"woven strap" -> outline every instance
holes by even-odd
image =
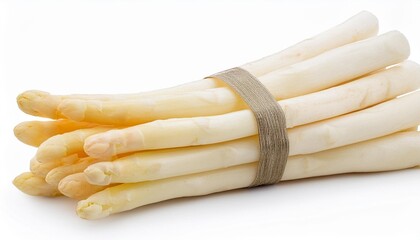
[[[286,128],[286,123],[284,113],[280,106],[272,95],[258,79],[247,71],[241,68],[233,68],[212,75],[206,78],[215,78],[221,80],[230,86],[245,102],[253,113],[255,117],[258,129],[259,138],[260,154],[259,162],[256,177],[250,187],[262,185],[273,184],[280,182],[285,168],[289,152],[289,143]]]

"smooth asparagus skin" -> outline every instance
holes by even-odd
[[[407,39],[399,32],[392,31],[382,35],[336,48],[301,62],[274,71],[258,78],[277,100],[295,97],[315,92],[338,85],[374,71],[399,63],[408,58],[410,51]],[[214,115],[227,113],[247,108],[241,98],[228,87],[224,87],[204,91],[169,94],[135,100],[101,102],[88,100],[65,100],[60,104],[59,109],[64,116],[75,121],[83,121],[103,124],[124,125],[132,125],[160,119]],[[353,66],[348,69],[348,65]],[[333,69],[333,71],[325,69]]]
[[[24,143],[38,148],[30,163],[30,172],[25,172],[16,177],[12,183],[20,190],[28,195],[54,197],[62,195],[79,201],[76,209],[79,216],[86,219],[97,219],[145,205],[182,197],[198,196],[248,187],[256,177],[260,155],[259,139],[254,115],[240,97],[226,84],[216,78],[206,78],[174,87],[145,92],[124,94],[88,94],[56,95],[36,90],[25,91],[16,98],[19,108],[30,115],[49,118],[53,121],[28,121],[17,125],[14,130],[15,136]],[[285,114],[289,144],[289,155],[282,181],[345,173],[391,171],[420,166],[420,134],[417,130],[420,120],[420,65],[407,59],[411,53],[409,43],[402,33],[393,31],[377,36],[378,22],[375,16],[368,12],[361,12],[341,24],[274,54],[240,66],[258,78],[272,94]]]
[[[218,170],[160,180],[135,183],[128,183],[108,188],[93,195],[86,199],[79,202],[77,208],[77,213],[81,218],[92,219],[102,218],[112,214],[128,210],[145,205],[179,197],[197,196],[246,187],[251,184],[256,174],[256,162]],[[288,180],[353,172],[372,172],[396,170],[414,167],[420,165],[420,132],[404,132],[388,136],[313,154],[297,156],[288,160],[283,179]]]
[[[71,156],[75,154],[83,154],[83,150],[84,140],[88,137],[97,133],[104,132],[111,128],[98,127],[94,127],[96,128],[81,129],[54,136],[50,138],[46,141],[41,144],[38,149],[36,155],[37,161],[42,163],[54,161],[62,161],[62,162],[69,159],[65,157]],[[78,157],[83,157],[82,155]]]
[[[37,160],[36,156],[34,156],[30,161],[29,167],[31,172],[34,173],[34,174],[45,178],[49,172],[50,171],[53,169],[58,167],[62,165],[61,164],[59,161],[53,161],[45,163],[42,163]],[[69,158],[71,158],[71,162],[76,162],[78,161],[78,157],[74,155]]]
[[[26,144],[31,146],[38,147],[45,141],[51,137],[68,132],[74,131],[80,129],[96,127],[97,124],[78,122],[62,119],[63,120],[51,121],[31,121],[23,122],[17,125],[14,129],[14,133],[17,139]]]
[[[222,169],[229,167],[241,165],[258,161],[260,151],[258,142],[258,138],[255,136],[222,143],[182,148],[175,148],[152,151],[139,152],[134,154],[111,161],[100,162],[88,166],[84,171],[88,182],[95,185],[108,185],[112,183],[132,183],[162,179]],[[288,159],[295,159],[301,157],[298,155],[290,155]],[[417,127],[404,130],[402,132],[413,131],[417,131]]]
[[[256,124],[253,114],[249,111],[241,111],[214,117],[208,117],[173,119],[152,122],[124,129],[109,131],[93,135],[86,139],[84,147],[86,153],[95,158],[106,158],[117,154],[147,150],[190,146],[216,143],[233,140],[258,134]],[[320,151],[373,138],[382,136],[411,127],[416,126],[420,123],[420,92],[415,92],[396,99],[393,99],[360,111],[292,128],[288,130],[290,145],[290,154],[302,154]],[[289,110],[285,108],[286,119],[290,119]],[[315,110],[305,111],[301,114],[312,114]],[[380,126],[376,122],[381,122]]]
[[[45,181],[49,184],[54,186],[58,186],[59,182],[64,178],[68,176],[73,174],[82,172],[89,166],[93,164],[101,161],[100,159],[96,159],[88,157],[86,157],[77,162],[73,164],[66,165],[62,165],[51,169],[45,177]]]
[[[13,181],[13,184],[21,191],[29,195],[37,196],[54,197],[62,195],[58,190],[57,187],[51,185],[45,182],[45,178],[38,176],[31,172],[25,172],[16,177]]]
[[[324,52],[350,43],[368,38],[377,34],[378,30],[378,20],[373,14],[363,11],[338,25],[313,37],[300,42],[284,50],[253,62],[240,66],[258,77],[259,77],[280,68],[311,58]],[[88,95],[84,94],[68,95],[52,95],[48,93],[40,91],[27,91],[18,96],[17,100],[19,108],[27,114],[55,119],[64,117],[58,109],[58,107],[62,101],[74,99],[101,101],[108,101],[130,99],[136,99],[164,94],[194,91],[215,88],[225,86],[222,82],[212,79],[203,79],[171,88],[142,93],[126,94],[94,94]]]
[[[81,200],[81,199],[85,199],[92,195],[105,189],[110,186],[103,186],[93,185],[88,182],[87,181],[84,174],[82,173],[76,173],[68,176],[64,178],[60,181],[58,185],[58,189],[60,193],[70,198]],[[109,185],[112,186],[116,186],[114,183],[113,185]]]

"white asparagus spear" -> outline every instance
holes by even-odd
[[[322,91],[289,99],[286,99],[278,102],[287,114],[286,119],[288,127],[294,127],[330,118],[358,110],[389,100],[398,96],[415,90],[420,87],[420,65],[411,61],[407,61],[389,68],[385,70],[381,70],[373,74],[339,86]]]
[[[177,117],[190,117],[221,114],[246,108],[246,106],[240,98],[236,95],[227,87],[221,87],[204,90],[153,96],[136,99],[130,99],[107,101],[85,100],[79,99],[63,100],[58,109],[61,114],[67,118],[78,121],[86,121],[95,123],[119,125],[124,125],[128,126],[153,121],[159,119],[165,119]]]
[[[329,50],[376,35],[378,30],[378,21],[376,17],[369,12],[363,11],[340,24],[311,38],[307,39],[292,46],[284,50],[269,56],[241,66],[243,68],[249,71],[257,77],[261,76],[276,69],[302,61],[315,56]],[[63,117],[57,110],[57,108],[61,101],[67,99],[85,99],[105,101],[118,99],[137,98],[146,96],[180,92],[183,91],[192,91],[208,89],[223,86],[220,82],[212,79],[203,79],[167,89],[159,90],[146,93],[103,95],[69,95],[65,96],[51,95],[45,92],[37,91],[28,91],[21,94],[18,98],[18,105],[23,112],[33,115],[38,116],[48,117],[53,119]]]
[[[81,200],[81,199],[85,199],[92,195],[93,194],[103,190],[108,187],[117,186],[114,184],[115,185],[105,186],[99,186],[88,183],[83,173],[76,173],[68,176],[67,176],[60,181],[58,185],[58,189],[60,193],[70,198]]]
[[[282,67],[290,65],[310,58],[332,49],[376,35],[378,30],[378,21],[374,15],[366,11],[362,11],[356,15],[341,24],[334,27],[311,38],[305,40],[280,52],[250,63],[240,66],[250,72],[255,76],[259,77]]]
[[[57,159],[53,161],[44,162],[40,162],[38,161],[36,156],[33,157],[30,161],[30,171],[39,176],[46,177],[50,171],[54,170],[53,169],[71,165],[76,164],[81,161],[80,157],[86,155],[85,153],[81,152],[77,153],[75,153],[67,156],[60,159]]]
[[[166,149],[154,151],[139,152],[113,161],[96,163],[89,166],[84,170],[87,179],[91,184],[100,185],[108,185],[112,183],[131,183],[161,179],[203,172],[215,170],[250,163],[257,161],[260,153],[259,150],[258,138],[255,136],[222,143],[182,148]],[[417,127],[404,130],[402,131],[417,131]],[[296,156],[289,155],[289,158],[296,158]]]
[[[58,161],[53,161],[45,163],[40,163],[36,158],[36,156],[34,156],[30,161],[30,171],[39,176],[41,176],[45,178],[49,171],[55,168],[60,166],[62,164]]]
[[[31,121],[23,122],[17,125],[14,129],[14,133],[17,139],[26,144],[37,147],[43,142],[49,138],[55,135],[61,134],[84,128],[90,128],[95,127],[98,125],[90,123],[78,122],[63,119],[62,120],[52,121]]]
[[[109,162],[102,162],[91,165],[84,170],[88,182],[97,185],[108,185],[112,183],[132,183],[166,178],[208,171],[254,162],[258,159],[259,151],[258,138],[255,136],[227,142],[199,146],[140,152]]]
[[[391,31],[379,36],[346,45],[326,52],[317,56],[304,61],[269,73],[260,78],[261,81],[277,99],[285,99],[298,96],[317,91],[334,86],[371,72],[391,65],[399,63],[408,58],[410,51],[409,43],[403,34],[397,31]]]
[[[203,195],[246,187],[251,184],[256,174],[256,163],[252,163],[219,170],[154,181],[126,184],[108,188],[91,196],[87,199],[79,202],[77,206],[77,213],[81,218],[92,219],[102,218],[111,214],[129,210],[141,206],[174,198]],[[372,172],[404,169],[420,165],[420,132],[404,132],[364,142],[330,150],[307,155],[302,155],[289,158],[286,167],[283,180],[288,180],[353,172]]]
[[[400,32],[393,31],[376,37],[346,45],[326,52],[301,62],[274,71],[260,77],[259,79],[273,95],[277,99],[285,99],[299,96],[329,88],[376,70],[401,62],[409,56],[409,46],[407,40]],[[151,97],[134,100],[104,102],[88,100],[65,100],[60,104],[59,109],[65,117],[77,121],[83,121],[103,124],[130,125],[153,121],[153,120],[170,118],[204,116],[222,114],[246,108],[242,100],[228,87],[209,89],[209,90]]]
[[[61,194],[56,187],[48,184],[43,177],[38,176],[31,172],[26,172],[19,175],[13,180],[13,184],[21,191],[27,194],[35,196],[40,196],[53,197],[60,196]]]
[[[257,129],[255,119],[251,111],[244,110],[218,116],[174,119],[156,121],[118,130],[113,130],[94,135],[86,139],[84,147],[86,153],[92,157],[104,158],[121,153],[134,152],[143,150],[191,146],[223,142],[250,136],[257,134]],[[418,86],[420,78],[419,66],[412,63],[406,63],[395,69],[395,73],[405,72],[403,79],[391,74],[376,81],[376,76],[393,69],[364,78],[369,84],[357,81],[331,89],[309,95],[288,100],[280,103],[285,113],[287,127],[293,127],[301,124],[347,113],[385,100],[391,97],[401,94],[404,87],[397,86],[406,81],[410,82],[412,87]],[[301,147],[291,145],[291,154],[297,154],[306,153],[305,145],[314,145],[309,142],[296,143],[304,140],[301,135],[308,137],[318,131],[325,131],[312,136],[314,138],[321,138],[316,141],[324,143],[328,136],[334,137],[335,132],[327,132],[328,126],[339,124],[342,130],[355,131],[359,128],[356,121],[362,117],[362,123],[382,132],[365,131],[372,137],[376,137],[418,125],[420,116],[409,112],[419,112],[420,106],[420,93],[415,93],[399,99],[395,99],[374,107],[347,115],[289,130],[289,138],[296,136],[296,140],[291,139],[291,143],[297,144]],[[400,119],[409,125],[400,128],[394,128]],[[381,117],[399,113],[399,111],[405,112],[388,120]],[[374,121],[383,121],[385,128],[376,127]],[[356,137],[351,141],[358,141],[359,134],[351,133]],[[316,151],[324,150],[329,145],[325,145]],[[348,138],[344,137],[342,143],[347,142]],[[371,85],[370,80],[377,83]],[[346,121],[344,125],[340,123]]]
[[[339,117],[298,127],[290,130],[289,134],[291,140],[290,144],[297,147],[293,150],[297,153],[302,154],[311,153],[342,146],[383,136],[416,126],[420,123],[420,91],[416,91],[399,98],[392,100],[386,102],[364,110]]]
[[[83,145],[86,138],[92,135],[97,133],[104,132],[111,128],[99,127],[94,127],[96,128],[81,129],[51,137],[40,145],[37,151],[36,156],[37,161],[41,163],[56,161],[68,162],[66,157],[71,156],[75,154],[79,157],[84,157],[83,149]]]
[[[51,169],[45,177],[45,181],[49,184],[54,186],[58,186],[59,182],[64,178],[68,176],[73,174],[82,172],[90,165],[99,162],[101,160],[88,157],[86,157],[77,162],[73,164],[59,166],[55,168]]]

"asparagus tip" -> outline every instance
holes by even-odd
[[[50,162],[55,161],[64,157],[67,155],[67,150],[66,146],[52,143],[51,145],[47,140],[39,147],[36,153],[36,157],[38,162],[42,163],[46,163]]]
[[[20,136],[24,131],[27,127],[27,124],[24,122],[17,124],[14,128],[13,130],[14,134],[18,139]]]
[[[107,207],[98,203],[93,202],[86,200],[81,200],[83,201],[79,201],[77,205],[76,212],[78,216],[84,219],[88,219],[92,220],[93,219],[97,219],[106,217],[110,215],[112,209],[111,207]]]
[[[85,140],[84,149],[84,151],[90,156],[96,158],[100,158],[108,156],[110,156],[111,146],[108,142],[99,142],[90,140],[93,139],[90,137]]]
[[[111,182],[112,173],[110,169],[109,169],[112,165],[112,163],[104,162],[106,163],[101,163],[92,165],[85,169],[84,171],[87,181],[92,184],[97,185],[109,185]]]
[[[58,111],[64,116],[69,119],[76,121],[84,121],[85,119],[85,112],[87,108],[86,104],[84,101],[76,99],[66,99],[61,102],[58,106]]]
[[[31,172],[24,172],[16,177],[13,181],[14,186],[24,193],[30,195],[35,196],[56,197],[61,195],[61,193],[54,188],[55,187],[49,185],[45,182],[43,178],[40,177],[35,175]]]
[[[58,185],[61,180],[64,176],[62,172],[55,169],[52,169],[52,170],[48,172],[45,178],[45,180],[48,184],[59,187],[58,186]]]
[[[23,192],[24,192],[23,189],[24,184],[27,180],[33,176],[33,174],[29,172],[25,172],[15,177],[12,183],[13,183],[14,186]]]
[[[20,141],[26,144],[31,146],[35,146],[40,144],[40,142],[35,141],[36,138],[30,133],[32,132],[27,130],[31,130],[29,129],[33,128],[33,124],[30,122],[23,122],[16,125],[13,130],[15,137]]]
[[[81,182],[74,179],[72,179],[70,180],[65,178],[61,180],[58,185],[58,190],[63,194],[68,197],[73,198],[80,199],[80,196],[78,196],[77,192],[74,191],[74,189],[83,189],[82,183]]]
[[[38,109],[34,109],[33,103],[42,99],[50,95],[48,92],[46,92],[35,90],[30,90],[22,93],[18,95],[16,100],[17,100],[18,107],[24,112],[28,114],[34,115],[39,114],[37,110]]]

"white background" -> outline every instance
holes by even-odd
[[[180,1],[176,3],[157,1],[106,0],[36,1],[0,1],[0,109],[1,113],[0,136],[1,158],[0,175],[0,239],[199,239],[355,239],[420,239],[420,169],[374,174],[353,174],[290,182],[275,186],[249,190],[242,190],[197,198],[176,200],[145,207],[97,221],[80,220],[75,213],[75,201],[63,198],[51,199],[26,196],[14,188],[10,181],[21,172],[28,170],[28,161],[36,150],[16,141],[11,130],[18,122],[33,118],[20,113],[15,103],[16,94],[28,89],[39,89],[59,94],[80,93],[134,92],[166,87],[198,79],[209,74],[250,61],[275,52],[328,28],[363,10],[370,10],[380,19],[380,32],[397,29],[405,33],[412,45],[411,60],[420,61],[420,1]]]

